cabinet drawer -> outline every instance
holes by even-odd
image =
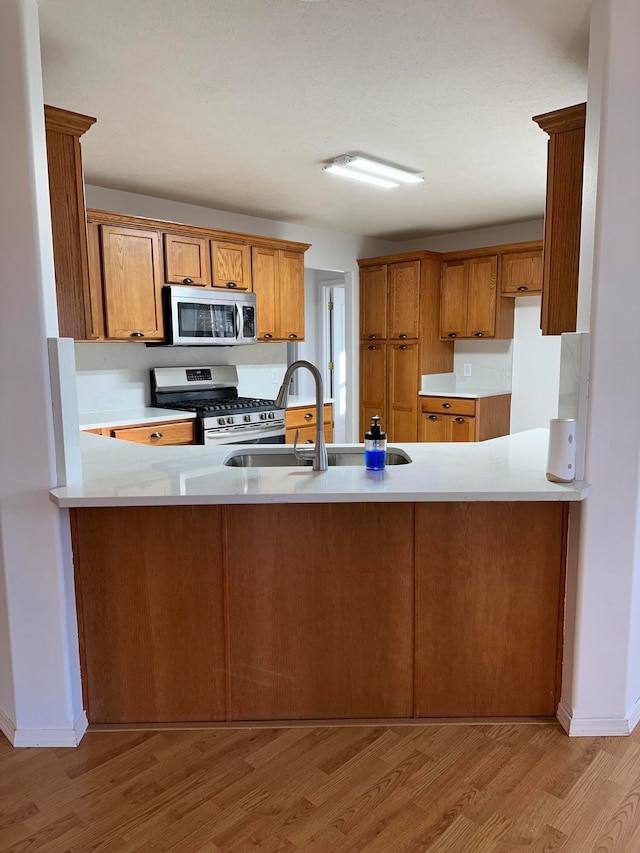
[[[299,428],[316,425],[316,413],[315,406],[310,407],[303,407],[287,409],[285,415],[286,429]],[[323,422],[326,423],[332,421],[331,404],[325,404],[323,408]]]
[[[192,420],[188,422],[180,422],[156,424],[142,427],[111,429],[111,437],[151,445],[185,445],[194,443],[194,425]]]
[[[421,402],[422,412],[445,413],[474,416],[476,412],[476,400],[464,398],[426,397],[422,397]]]

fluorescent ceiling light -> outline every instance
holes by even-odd
[[[344,177],[348,177],[385,187],[399,186],[400,183],[422,183],[424,178],[416,174],[363,157],[356,155],[342,155],[334,160],[331,165],[322,168],[326,171],[333,172]]]

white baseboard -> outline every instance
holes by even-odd
[[[556,716],[560,724],[569,736],[629,736],[640,721],[640,698],[626,718],[576,718],[561,702],[558,707]]]
[[[0,732],[2,732],[12,745],[14,742],[15,728],[15,724],[2,708],[0,708]]]
[[[14,729],[12,741],[14,747],[77,747],[88,727],[88,721],[84,710],[76,720],[73,727],[53,729]]]

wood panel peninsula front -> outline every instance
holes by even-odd
[[[371,473],[362,466],[336,467],[320,473],[301,467],[228,467],[224,461],[247,448],[152,447],[82,435],[84,481],[52,492],[53,500],[71,511],[85,708],[91,724],[131,724],[431,719],[435,718],[553,716],[559,698],[566,542],[570,502],[584,498],[589,484],[557,485],[544,478],[547,431],[538,430],[470,445],[406,444],[400,448],[414,461]],[[252,447],[251,454],[275,451]]]

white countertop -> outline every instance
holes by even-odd
[[[176,446],[156,447],[105,438],[87,433],[81,435],[83,482],[52,490],[52,500],[63,507],[136,505],[355,502],[492,501],[573,501],[585,499],[592,488],[586,483],[558,484],[549,482],[545,477],[548,439],[548,429],[538,429],[477,443],[423,443],[390,445],[403,448],[413,460],[411,464],[387,467],[383,472],[370,472],[363,467],[334,467],[325,472],[315,472],[308,467],[248,468],[225,467],[222,462],[231,454],[240,450],[256,453],[273,451],[273,446]]]
[[[487,397],[511,394],[511,391],[493,390],[480,390],[472,391],[420,391],[418,396],[459,398],[468,399],[477,399]]]
[[[287,403],[287,408],[315,406],[316,401],[315,396],[289,395]],[[334,398],[325,397],[322,404],[329,404],[334,402]]]
[[[189,412],[149,407],[141,407],[137,409],[97,412],[79,413],[79,425],[82,430],[129,426],[139,423],[156,423],[169,422],[177,420],[193,419],[197,416],[193,412]]]

